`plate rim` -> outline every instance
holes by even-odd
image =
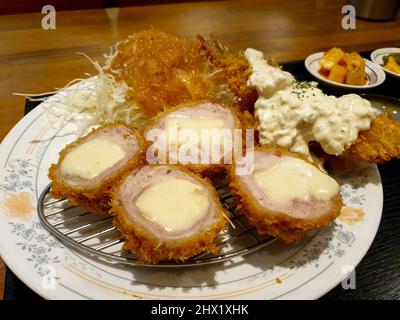
[[[384,197],[383,186],[380,172],[377,166],[374,166],[381,182],[379,190],[379,196],[381,200],[379,203],[379,212],[380,212],[378,221],[372,237],[368,238],[370,239],[368,246],[364,246],[364,250],[359,251],[356,259],[357,263],[354,264],[354,271],[358,265],[359,265],[370,249],[372,245],[375,240],[377,234],[381,223],[383,213]],[[342,282],[346,277],[345,275],[337,278],[336,284],[330,286],[326,286],[325,291],[321,288],[320,294],[315,295],[315,300],[323,296],[329,292]],[[299,288],[296,294],[307,289],[303,287],[304,288]],[[334,281],[330,282],[334,284]]]
[[[33,291],[43,298],[47,300],[51,300],[52,298],[48,293],[48,291],[44,290],[38,286],[34,286],[33,281],[30,281],[23,271],[23,266],[16,263],[12,263],[12,258],[7,255],[2,241],[0,241],[0,256],[8,268],[28,287]],[[42,103],[35,108],[30,112],[23,116],[11,130],[7,134],[5,138],[1,141],[0,146],[0,155],[4,154],[4,150],[8,144],[12,141],[12,137],[21,131],[23,132],[28,129],[25,123],[29,121],[29,119],[35,116],[39,119],[43,112],[40,107]],[[5,167],[0,167],[0,176],[4,175],[2,172]],[[0,165],[3,165],[1,160]],[[10,155],[12,151],[11,149]],[[2,159],[1,155],[0,159]]]

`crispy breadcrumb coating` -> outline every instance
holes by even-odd
[[[234,94],[238,97],[238,101],[242,109],[249,110],[252,112],[254,104],[258,97],[256,90],[247,86],[247,79],[251,74],[251,70],[249,65],[245,59],[242,53],[230,53],[228,49],[224,46],[214,34],[211,34],[208,40],[200,35],[197,36],[202,46],[201,48],[204,54],[216,68],[222,71],[217,75],[225,81]]]
[[[231,53],[227,47],[223,45],[213,32],[208,38],[198,35],[197,37],[201,44],[202,53],[214,66],[218,70],[222,71],[216,75],[221,79],[222,82],[227,83],[230,89],[238,99],[238,102],[242,110],[247,110],[252,113],[254,109],[254,104],[258,97],[256,89],[247,86],[247,81],[252,72],[250,65],[248,63],[244,57],[243,52]],[[279,67],[272,57],[267,57],[268,64]]]
[[[128,170],[120,180],[120,182],[113,187],[112,194],[112,208],[111,210],[115,217],[113,221],[114,225],[120,230],[125,239],[124,248],[131,251],[137,255],[140,263],[155,264],[163,260],[167,260],[184,261],[194,256],[203,252],[208,252],[217,254],[219,250],[217,246],[218,233],[225,229],[227,223],[225,218],[227,211],[221,205],[218,194],[208,179],[203,178],[180,166],[164,165],[162,167],[169,167],[173,170],[177,170],[177,168],[198,181],[210,191],[211,201],[215,203],[215,221],[206,229],[187,238],[174,240],[162,241],[147,230],[134,223],[128,218],[124,208],[123,201],[119,195],[119,189],[126,177],[141,169]],[[151,166],[156,167],[157,165]]]
[[[226,85],[219,80],[215,75],[216,68],[205,57],[201,49],[201,44],[199,40],[181,38],[153,29],[139,32],[128,37],[128,39],[117,44],[116,51],[105,71],[113,75],[117,81],[124,81],[130,89],[129,98],[134,100],[147,116],[153,116],[160,112],[180,104],[210,98],[233,101],[235,98]]]
[[[206,99],[228,102],[234,102],[243,110],[249,110],[252,114],[257,95],[256,90],[247,86],[247,80],[251,73],[251,69],[242,52],[232,53],[212,34],[207,39],[199,35],[196,39],[189,39],[181,38],[156,30],[152,29],[135,33],[117,44],[115,54],[111,56],[104,70],[118,81],[123,81],[129,88],[127,99],[135,101],[145,115],[152,117],[160,112],[180,104]],[[270,64],[277,65],[272,59],[268,58]]]
[[[340,194],[330,199],[331,210],[325,214],[313,219],[304,219],[296,218],[282,212],[271,211],[263,207],[251,193],[235,173],[235,165],[231,165],[228,174],[232,193],[237,201],[239,207],[255,227],[260,234],[268,234],[288,243],[299,241],[305,234],[311,230],[321,228],[329,224],[339,215],[343,205],[342,199]],[[280,156],[286,155],[296,157],[314,165],[314,164],[306,159],[302,156],[280,148],[266,147],[256,147],[255,150],[267,151],[271,152],[275,155]]]
[[[369,130],[361,131],[356,142],[352,144],[345,154],[350,154],[361,160],[371,163],[382,163],[388,161],[393,158],[400,158],[400,122],[390,118],[388,114],[384,113],[376,117],[372,122]]]
[[[108,214],[110,207],[110,192],[113,185],[121,176],[126,170],[130,170],[145,163],[145,142],[139,131],[120,122],[102,126],[93,130],[88,134],[69,144],[59,153],[59,159],[57,163],[51,165],[48,175],[52,183],[50,195],[55,198],[60,199],[67,198],[73,204],[89,211],[101,214]],[[83,143],[89,138],[99,132],[106,129],[110,129],[121,125],[126,126],[139,144],[140,150],[125,164],[123,168],[104,179],[94,187],[86,189],[79,186],[71,185],[65,182],[59,173],[61,165],[66,155],[74,148]]]

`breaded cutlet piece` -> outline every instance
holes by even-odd
[[[50,167],[48,175],[52,183],[50,195],[56,199],[66,198],[73,204],[93,212],[103,214],[108,214],[110,207],[110,191],[115,181],[119,180],[123,173],[144,163],[145,147],[145,142],[139,131],[121,122],[105,125],[93,130],[88,134],[82,137],[68,145],[60,152],[58,162]],[[125,150],[125,156],[117,162],[111,167],[104,170],[92,178],[88,178],[63,172],[63,163],[65,158],[78,147],[88,142],[96,140],[101,139],[117,144]],[[94,157],[91,159],[93,166],[99,160]],[[109,149],[104,152],[111,152]]]
[[[226,211],[221,204],[217,192],[209,181],[178,165],[146,165],[142,167],[127,171],[118,184],[114,186],[112,194],[112,211],[115,216],[114,223],[121,232],[125,239],[124,248],[136,254],[142,263],[154,264],[164,260],[184,261],[200,253],[205,252],[218,253],[217,245],[218,233],[224,229],[226,225],[225,215]],[[142,210],[139,203],[146,192],[151,192],[166,182],[170,183],[186,181],[196,187],[196,195],[200,194],[206,197],[209,205],[208,210],[198,217],[189,227],[177,230],[166,228],[159,220],[150,219]],[[169,188],[155,198],[152,205],[158,206],[159,214],[168,215],[171,204],[168,199],[176,197],[176,210],[172,213],[182,213],[184,209],[180,203],[182,196],[178,188]],[[170,223],[174,224],[186,217],[175,218]]]
[[[153,144],[149,141],[153,131],[159,129],[167,135],[167,131],[168,122],[172,119],[183,118],[196,121],[196,119],[219,119],[224,122],[225,128],[231,130],[232,134],[234,129],[240,129],[242,140],[236,147],[241,150],[245,140],[245,129],[253,129],[256,125],[254,118],[247,112],[241,112],[238,108],[226,103],[206,101],[200,101],[187,104],[179,105],[164,112],[160,113],[150,121],[149,125],[145,128],[144,137],[150,144]],[[178,159],[171,158],[169,152],[168,144],[166,144],[167,151],[165,160],[166,164],[179,164],[186,167],[193,172],[209,177],[225,174],[227,165],[224,162],[226,157],[221,150],[221,157],[218,163],[209,163],[203,164],[198,161],[198,158],[194,157],[192,162],[188,163],[183,163]],[[158,153],[150,161],[152,164],[156,163],[165,164],[162,162],[157,162]],[[228,155],[234,156],[233,151],[229,151]],[[203,152],[200,146],[200,152]],[[212,155],[211,149],[209,154]]]
[[[308,231],[324,227],[330,223],[339,215],[343,205],[341,196],[338,189],[336,194],[328,200],[322,200],[311,197],[308,199],[291,199],[291,201],[283,204],[276,202],[265,193],[255,180],[253,174],[245,175],[236,175],[236,164],[234,163],[230,168],[228,175],[232,193],[237,201],[239,207],[257,229],[260,234],[268,234],[277,238],[287,243],[295,242],[302,238]],[[318,168],[318,167],[302,157],[301,155],[289,152],[283,149],[271,147],[256,147],[254,150],[254,171],[270,168],[278,164],[282,161],[286,161],[286,157],[299,159]]]

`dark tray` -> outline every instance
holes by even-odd
[[[383,214],[380,226],[374,242],[366,255],[356,268],[356,289],[344,290],[340,284],[321,298],[324,299],[400,299],[400,160],[392,160],[387,163],[379,166],[384,192]],[[18,279],[11,271],[7,269],[4,299],[42,299]],[[365,93],[381,94],[400,99],[400,81],[391,78],[387,78],[384,84]],[[313,80],[305,68],[303,61],[295,61],[283,64],[283,68],[295,75],[298,80]],[[25,108],[25,115],[40,103],[26,101]],[[321,85],[326,93],[335,95],[344,93]],[[369,59],[369,52],[364,52],[363,56]]]

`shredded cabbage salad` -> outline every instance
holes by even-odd
[[[89,129],[101,125],[111,123],[117,121],[122,121],[135,127],[141,129],[147,124],[148,118],[134,101],[128,97],[129,87],[122,81],[116,81],[113,75],[103,72],[106,67],[102,68],[97,61],[94,61],[84,54],[94,66],[98,74],[95,76],[84,79],[76,79],[72,81],[63,88],[57,90],[58,95],[52,99],[42,98],[36,99],[29,95],[25,95],[31,100],[38,101],[43,101],[43,108],[46,114],[48,121],[55,127],[59,127],[67,121],[71,122],[76,126],[77,134],[81,135],[86,133]],[[106,57],[107,59],[105,65],[109,64],[112,55]]]

